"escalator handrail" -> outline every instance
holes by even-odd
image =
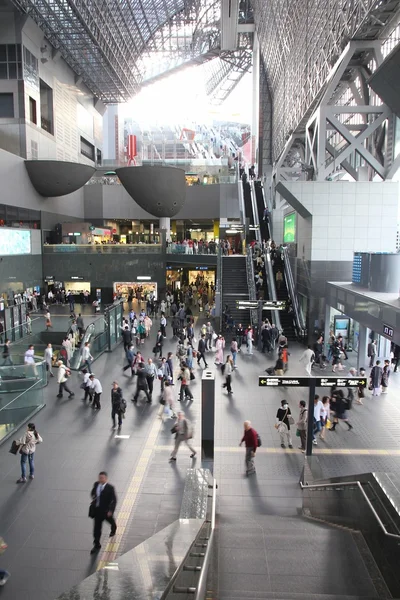
[[[239,207],[241,218],[241,223],[244,228],[245,226],[246,220],[245,205],[244,200],[243,183],[242,179],[239,177],[239,173],[238,171],[239,167],[237,165],[237,177],[238,191],[239,203]]]
[[[275,281],[269,249],[266,249],[264,253],[265,270],[267,277],[267,283],[268,289],[269,299],[273,301],[277,301],[277,297],[276,290]],[[270,312],[274,313],[274,322],[279,331],[281,332],[283,328],[282,327],[280,318],[279,311],[275,310]]]
[[[250,192],[251,202],[253,213],[253,221],[255,229],[255,237],[257,242],[261,245],[262,242],[261,235],[259,217],[256,196],[254,181],[253,179],[249,180],[250,186]]]
[[[399,540],[400,540],[400,535],[391,533],[387,531],[385,526],[373,506],[363,488],[360,481],[356,480],[356,481],[336,483],[314,484],[304,484],[300,481],[300,485],[302,489],[315,489],[330,488],[347,487],[356,485],[361,492],[369,508],[373,514],[381,529],[386,536]]]
[[[284,273],[286,281],[287,288],[291,298],[292,304],[294,310],[297,327],[299,332],[301,332],[302,336],[306,333],[306,326],[304,318],[303,312],[299,304],[295,288],[293,276],[287,249],[286,247],[283,247],[281,253],[283,259],[284,265]]]
[[[253,260],[252,255],[252,250],[250,246],[248,246],[246,252],[246,270],[247,280],[249,295],[249,300],[253,301],[257,301],[257,296],[255,282],[255,276]],[[256,309],[250,309],[250,320],[252,325],[258,325],[258,315]]]
[[[262,196],[264,208],[268,208],[269,214],[270,212],[270,217],[268,225],[269,233],[271,238],[273,239],[272,228],[272,211],[273,209],[272,202],[269,202],[266,198],[264,190],[264,186],[261,179],[259,180],[260,184],[260,188]]]
[[[204,559],[194,597],[194,600],[205,600],[207,593],[207,582],[208,570],[211,558],[214,539],[215,526],[216,508],[216,495],[217,485],[214,477],[213,482],[212,501],[209,538],[205,552]]]

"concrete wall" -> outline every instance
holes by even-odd
[[[92,290],[102,288],[102,300],[104,304],[112,301],[112,292],[113,282],[135,282],[138,275],[150,275],[153,281],[157,282],[160,293],[164,293],[166,281],[165,260],[162,255],[142,255],[137,257],[133,255],[103,255],[91,254],[85,255],[43,254],[43,269],[46,274],[54,275],[62,281],[70,280],[72,276],[81,276],[91,283]]]
[[[30,230],[31,236],[31,253],[27,255],[11,256],[0,256],[0,293],[9,292],[10,290],[17,291],[21,291],[28,287],[32,287],[35,285],[42,285],[42,261],[41,254],[42,250],[41,233],[39,230]]]
[[[41,129],[40,89],[36,82],[27,78],[23,81],[11,80],[0,80],[0,92],[12,92],[14,96],[14,119],[0,119],[0,147],[28,159],[45,158],[95,164],[80,153],[80,139],[81,135],[96,147],[102,148],[102,114],[96,110],[93,95],[83,84],[75,85],[76,75],[59,54],[53,59],[53,49],[41,30],[29,17],[24,17],[10,4],[9,10],[1,10],[0,37],[2,43],[22,43],[38,60],[38,75],[53,91],[53,111],[54,135]],[[29,97],[36,101],[37,124],[30,122],[29,105]]]
[[[49,213],[64,215],[69,215],[76,218],[84,219],[84,203],[83,188],[71,194],[62,197],[54,198],[44,198],[35,191],[30,181],[24,164],[24,160],[13,154],[0,149],[0,181],[2,181],[1,198],[1,203],[10,205],[38,210],[43,210]]]
[[[396,242],[399,198],[399,182],[338,182],[285,182],[285,186],[312,215],[311,259],[318,261],[331,260],[352,261],[354,251],[396,252]]]
[[[212,185],[186,187],[186,203],[176,216],[175,219],[200,219],[240,218],[239,206],[237,194],[237,186],[232,184]],[[152,215],[140,207],[130,196],[122,185],[89,185],[84,187],[84,211],[85,219],[127,219],[131,220],[154,219]]]

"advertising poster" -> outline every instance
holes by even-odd
[[[283,239],[284,243],[294,243],[296,236],[296,213],[292,212],[284,217],[284,230]]]

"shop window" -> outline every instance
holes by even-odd
[[[53,117],[53,90],[40,78],[40,98],[41,120],[41,128],[47,132],[53,135],[54,134]]]
[[[87,140],[81,136],[80,139],[80,151],[82,155],[91,160],[94,162],[95,160],[95,148],[93,144],[92,144]]]
[[[0,118],[14,118],[14,102],[12,93],[0,93]]]
[[[36,102],[33,98],[29,97],[29,118],[32,123],[37,124],[37,107]]]

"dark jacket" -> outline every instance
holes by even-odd
[[[198,350],[200,353],[204,353],[206,348],[205,344],[205,340],[202,338],[201,337],[198,343]]]
[[[382,367],[374,365],[371,370],[370,377],[373,389],[374,388],[378,388],[381,384],[382,376],[383,372]]]
[[[117,503],[117,499],[114,487],[110,484],[106,483],[104,488],[100,495],[100,504],[98,510],[104,513],[110,512],[114,513]],[[100,485],[98,481],[96,481],[93,486],[91,493],[92,500],[96,500],[97,498],[96,494],[97,486]]]
[[[146,389],[148,386],[146,372],[144,368],[138,368],[136,373],[137,377],[137,387],[139,388]]]
[[[163,345],[163,337],[161,333],[158,333],[156,339],[156,346],[158,346],[162,347]]]
[[[124,329],[122,333],[123,341],[125,344],[129,344],[132,340],[132,335],[130,330],[128,329]]]
[[[116,411],[120,411],[122,407],[122,391],[120,387],[119,386],[116,390],[112,388],[111,394],[111,398],[112,408]]]

